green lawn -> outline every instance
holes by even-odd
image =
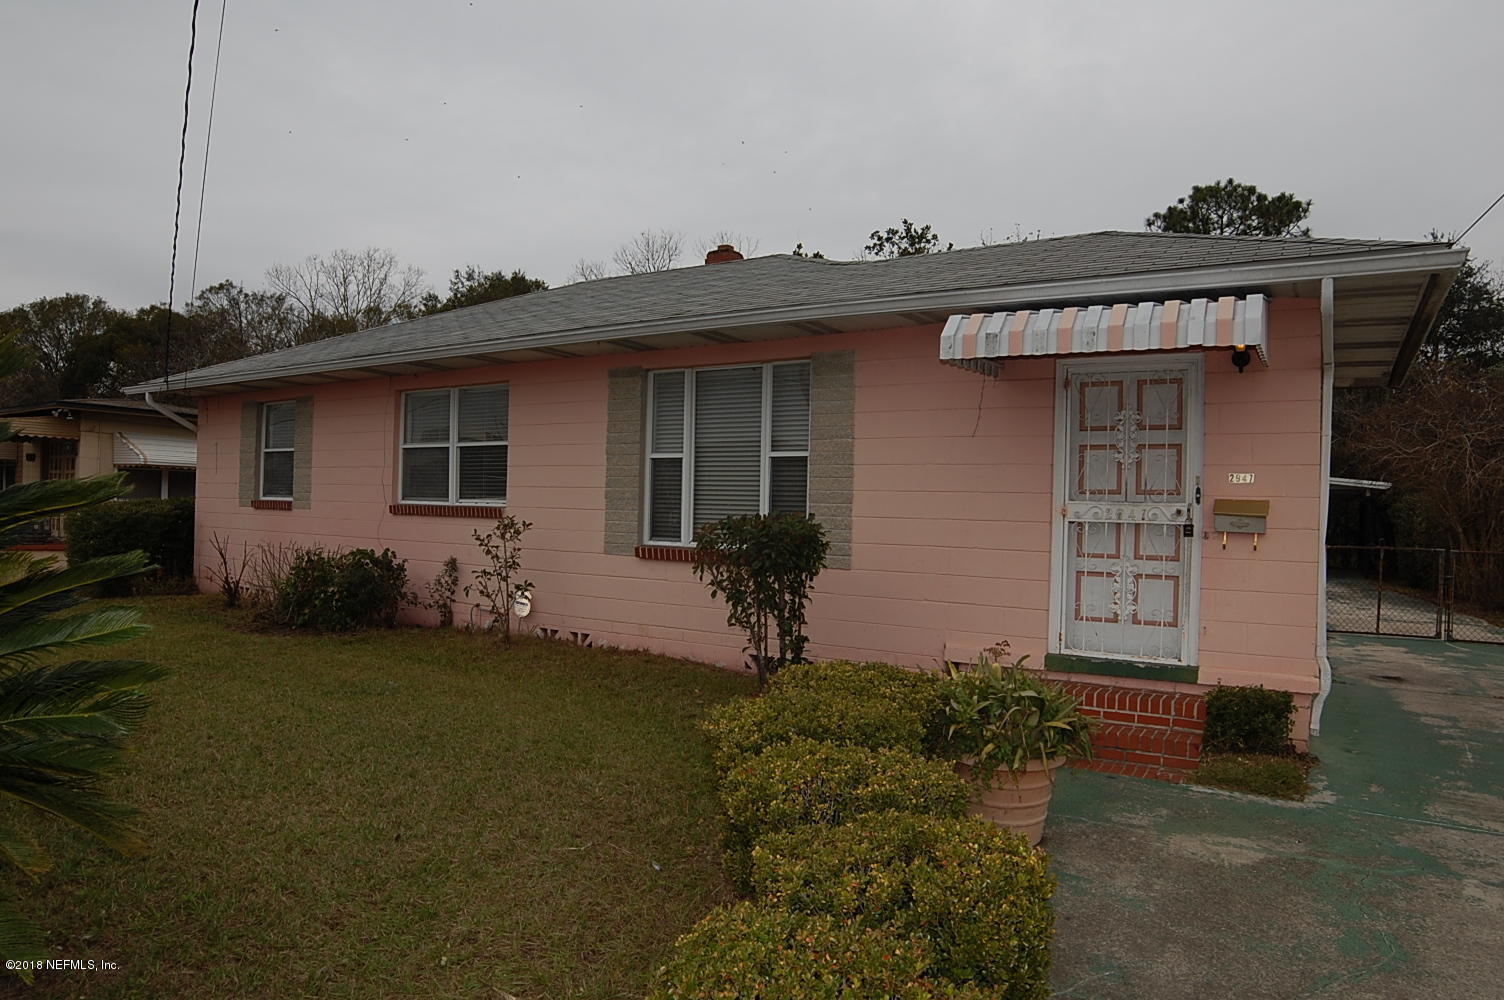
[[[417,629],[339,637],[257,634],[209,597],[143,599],[154,632],[117,652],[170,664],[177,673],[155,690],[155,704],[116,792],[145,811],[152,853],[126,861],[71,833],[58,848],[66,860],[37,889],[22,888],[22,906],[48,929],[55,956],[116,962],[118,972],[39,972],[34,997],[637,997],[674,939],[730,894],[721,874],[712,776],[697,722],[710,705],[753,688],[750,678],[665,658],[530,640],[506,650],[490,637]]]

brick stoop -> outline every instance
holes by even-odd
[[[1205,724],[1205,701],[1202,695],[1115,687],[1070,681],[1063,686],[1079,700],[1083,713],[1100,720],[1093,731],[1093,760],[1075,762],[1074,766],[1102,772],[1182,783],[1198,763]]]

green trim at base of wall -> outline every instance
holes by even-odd
[[[1194,666],[1180,666],[1115,659],[1098,658],[1067,654],[1049,653],[1044,657],[1044,669],[1052,671],[1186,683],[1197,683],[1200,668]]]

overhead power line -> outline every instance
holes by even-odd
[[[1457,244],[1502,201],[1504,201],[1504,191],[1459,235],[1451,241],[1451,245],[1455,246]]]
[[[186,79],[175,204],[169,286],[163,356],[164,385],[170,373],[171,329],[172,313],[175,296],[175,283],[183,185],[185,168],[194,54],[196,43],[196,26],[199,0],[193,0],[190,27],[190,43],[188,53]]]
[[[188,300],[191,304],[196,294],[198,266],[211,142],[217,93],[217,85],[222,47],[227,0],[221,0],[221,8],[207,121],[195,238],[193,261]]]

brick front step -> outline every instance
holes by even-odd
[[[1072,681],[1064,687],[1079,700],[1083,712],[1099,720],[1093,732],[1093,760],[1079,762],[1075,765],[1102,772],[1180,782],[1198,765],[1205,722],[1205,704],[1202,695],[1114,687]]]

